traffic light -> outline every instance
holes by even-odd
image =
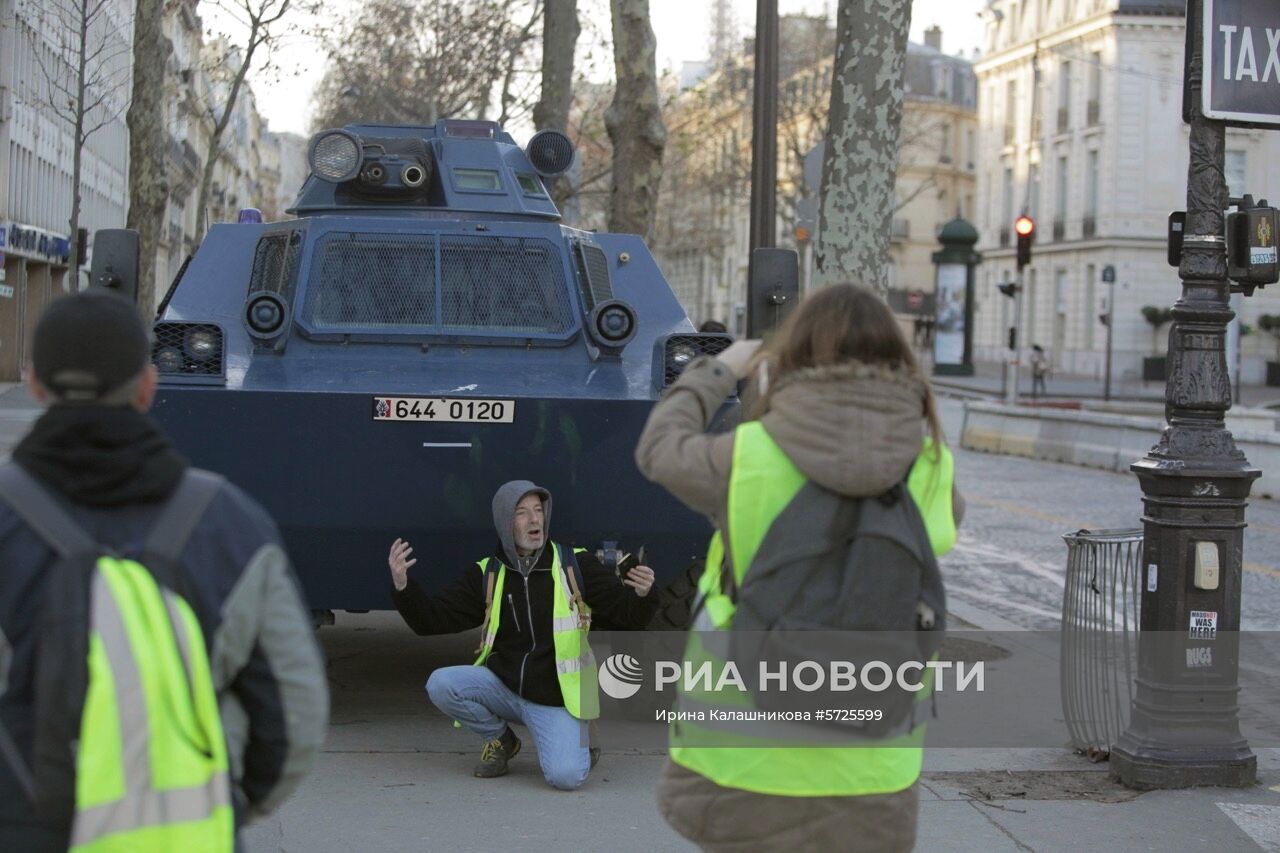
[[[1266,201],[1262,199],[1255,207],[1251,196],[1245,196],[1244,203],[1239,211],[1228,214],[1226,226],[1228,254],[1228,278],[1252,292],[1253,287],[1274,283],[1280,278],[1280,266],[1277,255],[1277,230],[1280,225],[1276,209],[1268,206]]]
[[[1035,221],[1029,216],[1024,214],[1015,219],[1014,230],[1017,237],[1017,268],[1020,270],[1030,263],[1032,245],[1035,234]]]

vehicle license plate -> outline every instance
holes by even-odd
[[[401,421],[507,423],[514,423],[515,400],[475,399],[373,397],[373,420]]]

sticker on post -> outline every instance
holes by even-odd
[[[1216,639],[1218,616],[1217,611],[1208,611],[1192,610],[1190,614],[1189,636],[1191,639],[1206,640]]]
[[[1213,666],[1213,661],[1212,648],[1208,647],[1192,647],[1186,649],[1186,664],[1187,668],[1201,668]]]
[[[514,423],[515,401],[508,399],[503,400],[464,398],[413,398],[373,397],[373,419],[383,421],[463,422],[472,423]]]
[[[1148,565],[1147,584],[1146,588],[1148,592],[1156,592],[1158,587],[1158,569],[1157,565],[1153,563]]]

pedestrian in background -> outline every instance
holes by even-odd
[[[295,578],[273,521],[253,500],[218,476],[191,469],[147,415],[158,383],[147,334],[132,303],[100,290],[61,298],[50,306],[35,329],[28,386],[46,410],[0,470],[0,850],[25,852],[76,849],[140,851],[232,851],[238,826],[277,807],[297,787],[318,756],[327,725],[328,695],[323,661]]]
[[[1037,397],[1041,394],[1047,394],[1046,380],[1050,370],[1049,364],[1044,349],[1035,343],[1032,347],[1031,367],[1033,382],[1032,397]]]
[[[740,478],[737,454],[762,452],[821,486],[847,497],[879,496],[904,481],[917,460],[947,459],[934,397],[893,315],[877,295],[849,284],[822,289],[801,304],[779,332],[767,359],[758,354],[759,341],[739,341],[717,357],[692,362],[652,412],[635,455],[641,471],[713,521],[723,541],[730,543],[723,563],[708,563],[699,592],[705,600],[720,592],[722,572],[734,572],[730,589],[740,588],[762,536],[782,510],[760,511],[773,485],[769,477]],[[907,851],[914,845],[918,806],[917,785],[923,754],[922,748],[874,748],[699,747],[679,745],[673,733],[672,749],[658,786],[659,808],[672,827],[707,850],[852,849],[862,851]],[[761,385],[752,420],[726,434],[704,434],[714,415],[741,378]],[[948,474],[936,480],[946,518],[921,506],[932,539],[937,526],[954,525],[963,510]],[[718,595],[717,612],[705,609],[714,629],[728,630],[735,609],[731,597]]]

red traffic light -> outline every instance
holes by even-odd
[[[1030,216],[1022,215],[1015,220],[1014,227],[1015,233],[1021,237],[1031,236],[1035,230],[1035,222]]]

